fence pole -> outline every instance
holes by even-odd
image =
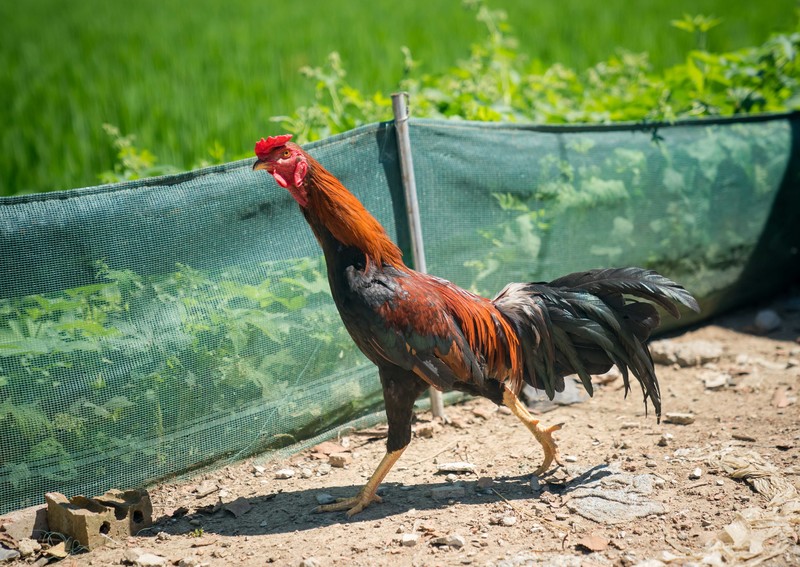
[[[392,93],[392,103],[403,187],[405,193],[406,209],[410,232],[413,265],[416,270],[423,273],[427,272],[415,179],[408,126],[409,113],[407,104],[408,100],[408,93],[404,92]],[[429,391],[432,415],[445,419],[442,393],[431,387]]]

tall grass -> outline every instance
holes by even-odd
[[[401,46],[408,46],[421,67],[418,72],[437,72],[453,66],[485,32],[458,0],[355,1],[339,2],[296,0],[292,2],[139,0],[135,2],[32,0],[0,4],[0,195],[61,189],[98,184],[98,173],[111,167],[116,154],[102,124],[115,124],[125,133],[136,133],[138,145],[149,148],[165,162],[186,168],[208,156],[208,149],[218,143],[229,151],[222,159],[232,159],[250,152],[252,139],[279,129],[269,117],[290,114],[295,107],[312,103],[314,85],[297,72],[301,66],[323,64],[329,51],[340,51],[352,85],[367,92],[391,93],[404,73]],[[489,4],[506,10],[521,42],[520,51],[547,64],[558,62],[581,69],[609,56],[619,47],[635,51],[648,51],[656,68],[678,63],[694,45],[694,38],[671,27],[668,22],[687,13],[714,13],[725,21],[709,33],[708,48],[723,51],[761,42],[772,32],[789,29],[795,24],[794,0],[773,0],[759,4],[741,0],[687,0],[628,2],[621,0],[564,0],[548,2],[521,0],[493,0]]]

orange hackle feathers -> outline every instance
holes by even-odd
[[[309,214],[324,226],[342,244],[360,249],[367,258],[367,262],[380,267],[385,264],[404,268],[401,250],[391,239],[381,224],[372,216],[358,199],[344,187],[338,179],[327,171],[309,155],[305,154],[309,164],[308,179],[307,185],[314,188],[310,193],[308,209]]]

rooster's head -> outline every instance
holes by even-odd
[[[253,166],[253,170],[265,170],[270,173],[281,187],[288,189],[292,196],[304,208],[308,203],[308,191],[304,185],[306,176],[308,172],[308,158],[299,146],[289,141],[293,136],[286,134],[259,140],[254,147],[258,159]]]

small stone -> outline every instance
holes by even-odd
[[[328,463],[324,463],[319,465],[317,469],[317,473],[320,475],[326,475],[330,473],[332,466]]]
[[[59,559],[63,559],[67,557],[69,553],[66,549],[66,542],[63,541],[49,548],[45,549],[43,553],[47,556],[53,557]],[[140,552],[143,550],[139,549],[137,550]]]
[[[447,475],[445,480],[449,483],[455,483],[458,478],[459,477],[455,474],[451,473]]]
[[[493,484],[493,478],[484,476],[485,477],[481,477],[477,480],[476,484],[478,488],[483,489],[490,488]]]
[[[417,427],[416,432],[417,436],[421,438],[432,438],[434,434],[435,429],[434,425],[430,424],[425,424]]]
[[[538,477],[536,476],[532,476],[530,480],[530,486],[532,491],[536,493],[541,492],[542,489],[540,481]]]
[[[575,546],[578,548],[582,548],[592,552],[600,552],[606,550],[610,541],[602,537],[591,535],[586,535],[579,539]]]
[[[181,559],[178,563],[178,567],[202,567],[204,564],[199,558],[195,557],[186,557]]]
[[[781,318],[773,309],[766,309],[758,312],[755,317],[754,322],[755,327],[760,331],[764,333],[768,333],[777,329],[781,326],[782,322]]]
[[[750,435],[745,434],[741,433],[732,433],[732,438],[737,440],[751,442],[756,442],[757,440],[756,438]]]
[[[466,493],[464,486],[458,485],[453,485],[449,486],[437,487],[431,490],[431,495],[434,500],[446,500],[460,498],[464,497]]]
[[[646,462],[646,466],[650,468],[656,468],[657,466],[657,462],[653,460],[649,460]]]
[[[294,469],[287,468],[285,469],[281,469],[275,472],[275,479],[289,479],[294,477],[295,473]]]
[[[719,478],[716,482],[716,485],[719,486],[723,486],[724,484],[724,480],[720,479]]]
[[[348,465],[352,463],[352,456],[347,453],[334,453],[329,456],[328,463],[333,467],[339,468],[343,468]]]
[[[317,445],[311,449],[312,453],[320,455],[327,456],[333,453],[337,453],[344,452],[346,448],[342,444],[330,441],[326,441]]]
[[[466,543],[466,539],[459,534],[452,534],[445,536],[436,538],[431,541],[431,545],[440,546],[446,546],[455,548],[459,549],[463,547]]]
[[[451,462],[447,463],[442,463],[437,466],[437,472],[460,473],[465,473],[474,471],[475,465],[471,463],[465,462]]]
[[[501,519],[500,524],[507,527],[509,527],[515,525],[518,519],[514,516],[505,516]]]
[[[192,518],[194,519],[190,519],[188,523],[193,526],[201,526],[202,524],[201,520],[196,518]]]
[[[655,487],[661,489],[659,488],[663,488],[666,486],[666,482],[663,478],[657,477],[656,477],[653,482]]]
[[[337,499],[331,495],[327,493],[321,493],[315,496],[318,504],[322,505],[326,505],[334,503]]]
[[[573,463],[578,461],[577,457],[572,455],[567,455],[563,457],[563,458],[565,462],[568,462]]]
[[[244,497],[240,497],[235,500],[225,505],[224,509],[230,513],[237,518],[245,514],[251,510],[252,506],[248,500]]]
[[[556,520],[561,521],[565,521],[569,519],[570,515],[564,512],[558,512],[555,514]]]
[[[663,433],[660,437],[658,442],[658,446],[666,447],[667,446],[671,443],[674,437],[673,434],[669,433]]]
[[[400,541],[401,545],[405,547],[413,547],[418,543],[420,535],[416,533],[407,533],[402,535]]]
[[[694,480],[698,479],[702,476],[703,472],[701,468],[697,467],[690,473],[689,478]]]
[[[709,390],[715,390],[726,386],[731,383],[732,379],[729,374],[720,372],[709,372],[704,375],[703,380],[705,388]]]
[[[16,550],[12,550],[4,548],[5,547],[0,546],[0,563],[14,560],[20,557],[20,552]]]
[[[266,468],[262,466],[258,465],[254,465],[253,468],[253,472],[254,476],[263,476],[266,470]]]
[[[298,567],[321,567],[321,563],[317,558],[311,557],[302,560],[298,565]]]
[[[41,545],[36,541],[32,539],[28,538],[23,538],[17,542],[17,547],[20,554],[23,558],[33,555],[41,550]]]
[[[303,478],[310,478],[314,475],[312,469],[306,467],[301,469],[300,476]]]
[[[227,496],[230,496],[230,492],[226,490],[220,490],[219,494],[218,495],[221,501],[229,497]]]
[[[171,539],[172,539],[172,535],[166,532],[161,531],[156,534],[155,539],[158,541],[167,541]]]
[[[268,522],[266,520],[262,520],[264,521],[260,522],[259,526],[264,528],[267,527],[268,527]]]
[[[202,498],[211,494],[215,492],[221,488],[214,482],[210,482],[208,481],[203,483],[194,489],[195,494],[197,498]]]
[[[477,407],[472,410],[472,414],[487,421],[491,417],[492,411],[481,407]]]
[[[687,425],[693,423],[695,420],[695,415],[688,413],[684,413],[672,412],[670,413],[666,413],[664,419],[665,422],[680,425]]]
[[[135,567],[159,567],[167,565],[168,561],[166,558],[144,550],[140,548],[133,548],[125,551],[124,556],[126,562],[131,564]]]

